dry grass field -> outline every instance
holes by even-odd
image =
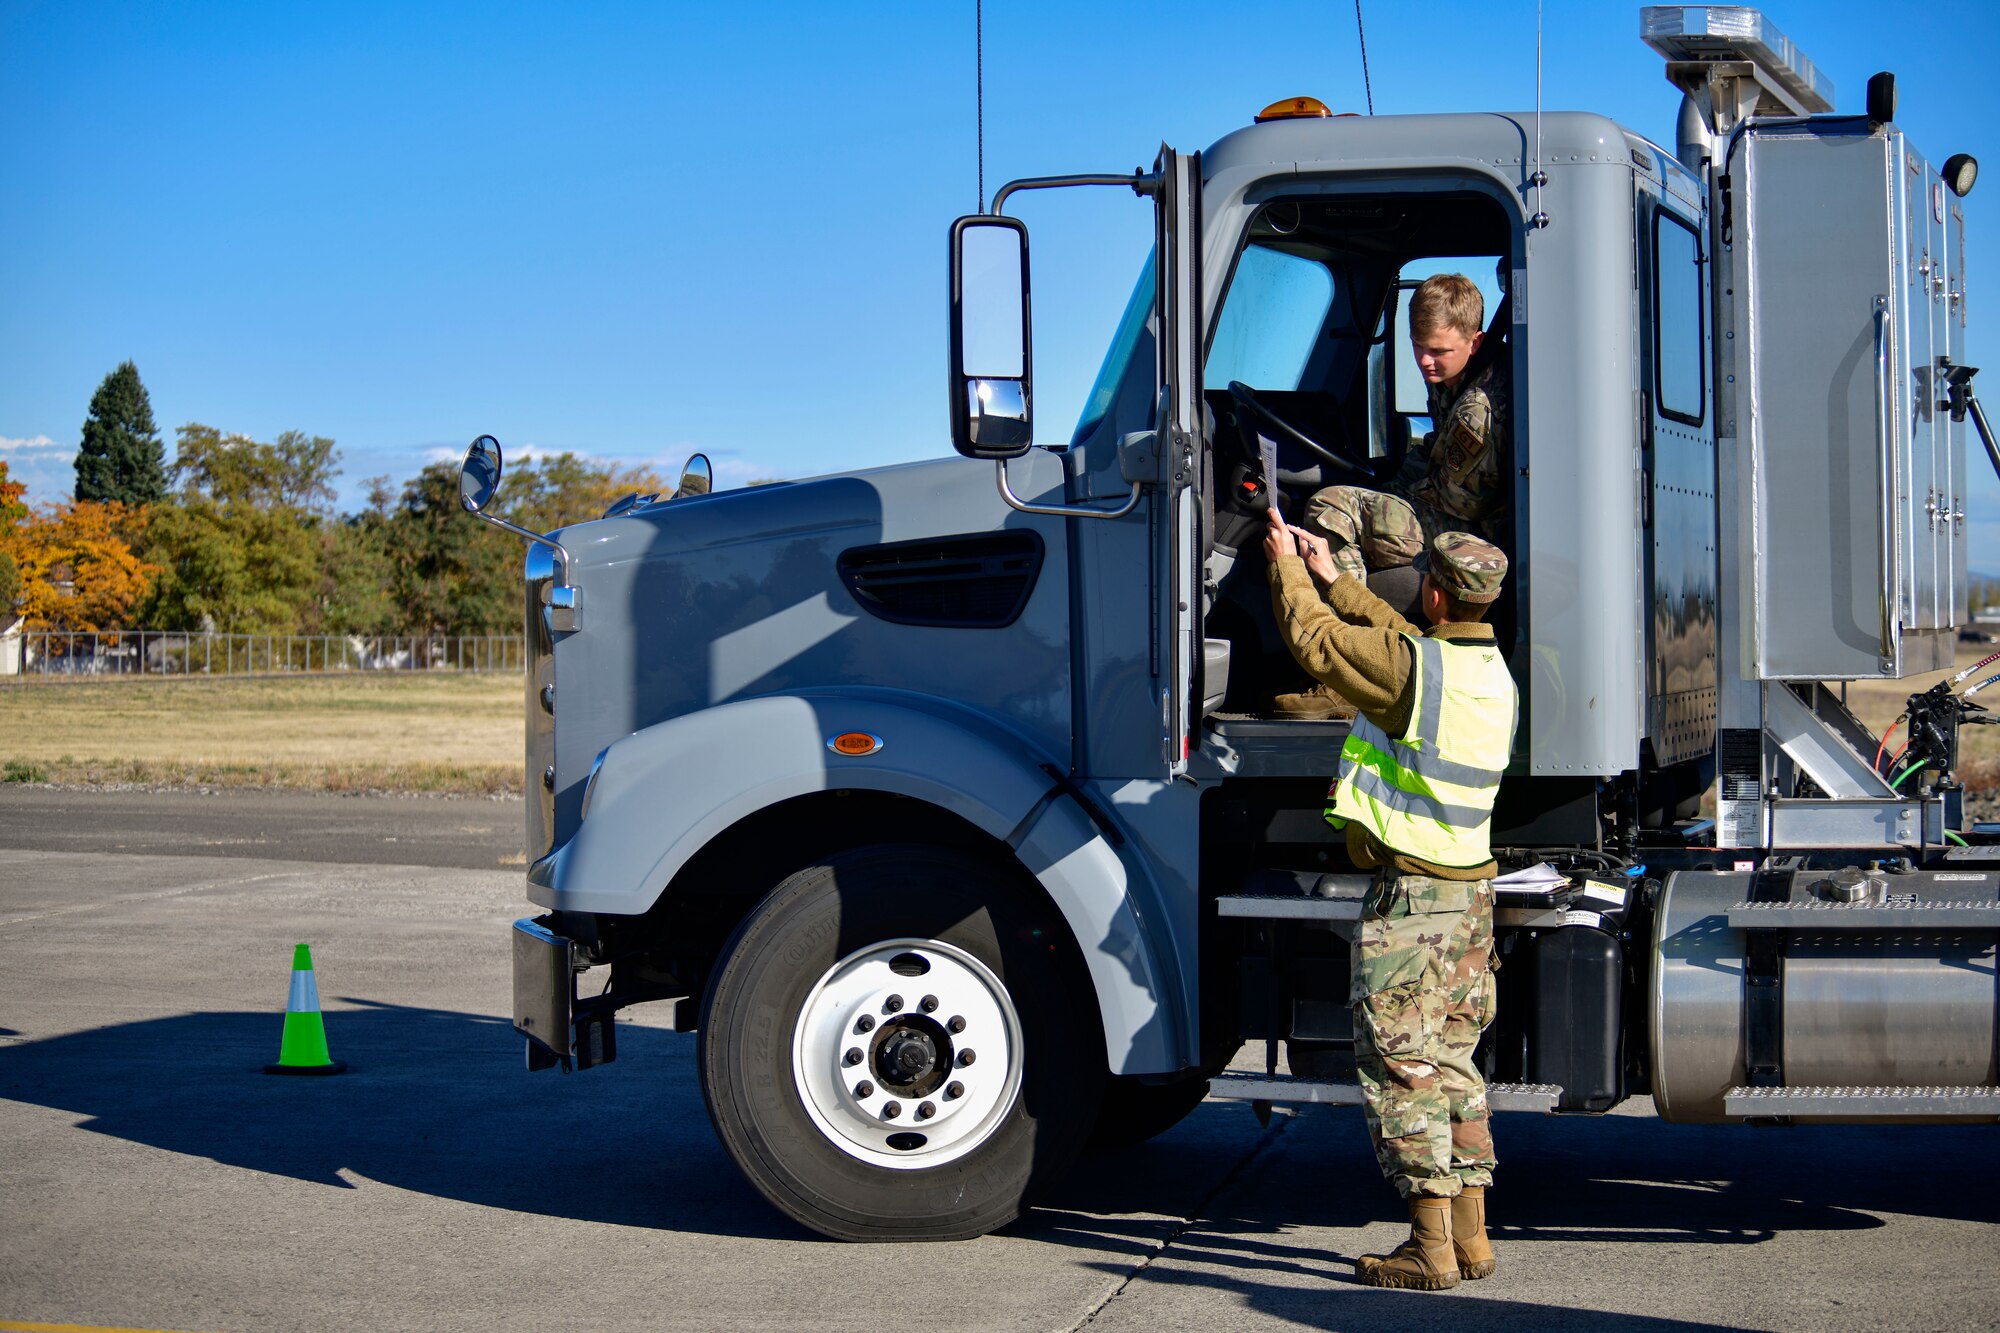
[[[181,786],[272,786],[334,791],[404,791],[468,794],[519,793],[522,778],[523,700],[520,678],[513,675],[355,673],[317,676],[119,681],[25,681],[0,684],[0,781]],[[1953,673],[1942,672],[1897,682],[1858,682],[1848,685],[1848,703],[1876,737],[1902,710],[1906,697]],[[1961,731],[1962,777],[1974,794],[2000,790],[2000,727],[1977,726]],[[1971,666],[1989,650],[1965,644],[1958,665]],[[2000,670],[1998,661],[1966,684]],[[2000,684],[1988,693],[2000,710]]]
[[[25,681],[0,684],[0,780],[186,786],[272,786],[334,791],[406,791],[469,794],[519,792],[522,780],[523,686],[517,674],[352,674],[318,676],[114,681]]]

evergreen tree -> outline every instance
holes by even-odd
[[[165,495],[167,484],[163,450],[146,391],[133,362],[127,360],[105,377],[92,398],[76,463],[75,499],[79,501],[116,502],[135,507],[155,503]]]

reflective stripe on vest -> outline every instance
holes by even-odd
[[[1413,650],[1412,712],[1404,735],[1393,738],[1368,719],[1357,715],[1343,748],[1325,816],[1336,828],[1355,820],[1392,850],[1443,866],[1476,866],[1490,860],[1490,817],[1500,779],[1508,761],[1518,717],[1518,694],[1497,646],[1452,644],[1438,639],[1405,635]]]

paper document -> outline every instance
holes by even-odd
[[[1551,893],[1567,884],[1569,880],[1546,862],[1542,863],[1498,877],[1493,881],[1496,889],[1506,889],[1521,892]]]
[[[1275,441],[1260,435],[1259,445],[1264,487],[1269,503],[1282,519],[1281,494],[1278,483]]]

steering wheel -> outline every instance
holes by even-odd
[[[1279,416],[1258,398],[1252,389],[1243,382],[1233,380],[1228,385],[1228,390],[1234,400],[1260,422],[1277,434],[1339,470],[1372,485],[1377,481],[1373,470],[1333,452],[1309,437]]]

